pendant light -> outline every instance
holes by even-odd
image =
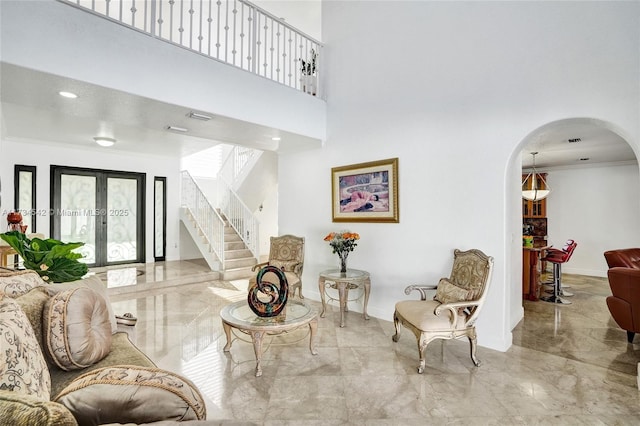
[[[533,171],[526,176],[522,183],[523,190],[522,191],[522,197],[527,200],[534,201],[541,200],[545,198],[549,195],[550,191],[549,187],[544,178],[541,174],[537,173],[535,166],[535,156],[539,152],[531,152],[533,159]],[[537,189],[537,183],[538,179],[544,183],[544,189]],[[527,182],[531,179],[531,183]]]

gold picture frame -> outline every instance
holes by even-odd
[[[332,168],[332,216],[333,222],[382,222],[399,223],[398,186],[398,157],[384,160],[356,164]]]

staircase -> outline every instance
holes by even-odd
[[[217,206],[214,207],[195,181],[187,171],[182,171],[182,194],[180,218],[211,270],[219,272],[221,280],[231,280],[248,278],[254,274],[250,269],[258,263],[259,251],[259,225],[253,214],[226,180],[219,175],[226,174],[230,180],[237,182],[247,168],[253,166],[256,153],[235,147],[218,176],[218,187]]]
[[[198,223],[192,211],[188,207],[182,206],[181,211],[180,218],[188,231],[199,250],[202,254],[204,259],[212,270],[219,272],[219,279],[227,281],[248,278],[254,274],[250,269],[258,262],[237,233],[223,215],[222,217],[224,225],[223,232],[222,255],[223,261],[220,260],[213,249],[213,246],[205,235],[203,229]]]
[[[223,216],[225,221],[224,234],[224,266],[220,272],[223,280],[232,280],[248,278],[255,274],[250,269],[257,264],[257,260],[246,246],[239,235]]]

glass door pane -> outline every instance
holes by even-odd
[[[107,180],[107,247],[107,262],[118,262],[135,261],[137,258],[137,217],[138,183],[136,179],[116,178],[110,176]]]
[[[77,250],[77,251],[85,256],[81,261],[90,264],[96,263],[95,251],[96,247],[96,220],[98,216],[96,208],[96,176],[89,176],[62,174],[60,177],[61,181],[60,190],[60,209],[56,212],[60,219],[60,240],[67,242],[82,242],[86,244]]]

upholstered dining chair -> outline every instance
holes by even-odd
[[[420,293],[420,300],[406,300],[396,302],[394,316],[395,334],[392,338],[395,343],[400,339],[401,325],[411,330],[417,339],[419,355],[418,373],[423,373],[426,364],[425,355],[427,344],[436,339],[456,339],[467,337],[470,343],[470,354],[474,365],[479,366],[480,362],[476,356],[477,338],[475,324],[486,297],[493,268],[493,258],[476,249],[465,251],[455,249],[453,267],[449,278],[441,278],[438,285],[413,285],[406,287],[405,294],[410,294],[414,289]],[[427,300],[428,290],[437,290],[433,300]]]
[[[300,298],[303,299],[302,290],[302,275],[304,263],[304,249],[305,241],[304,237],[300,237],[289,234],[270,238],[270,249],[268,261],[255,265],[251,270],[255,272],[268,265],[277,267],[283,271],[289,287],[289,295],[294,296],[297,289]],[[269,282],[276,284],[279,282],[275,274],[269,272],[263,276],[263,280]],[[256,276],[252,276],[249,281],[249,288],[256,282]]]

